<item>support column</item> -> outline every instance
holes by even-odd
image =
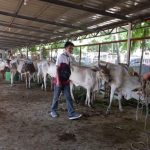
[[[53,51],[52,46],[51,44],[50,53],[50,60],[52,60],[52,49]]]
[[[145,39],[143,39],[141,43],[142,53],[140,61],[140,63],[139,73],[141,76],[142,70],[143,57],[146,46],[145,45]],[[146,29],[144,29],[144,38],[146,34]]]
[[[99,45],[98,57],[98,66],[100,62],[100,53],[101,45],[99,43],[98,47]]]
[[[128,25],[128,33],[127,46],[127,64],[129,67],[130,63],[130,58],[131,44],[131,35],[132,37],[131,32],[132,24],[130,22]]]
[[[79,61],[79,65],[81,65],[81,60],[82,54],[81,45],[80,47],[80,54]]]
[[[26,57],[28,60],[28,54],[29,50],[28,52],[28,47],[26,47]]]

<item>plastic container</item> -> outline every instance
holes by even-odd
[[[9,72],[5,72],[5,79],[6,81],[10,81],[11,77],[11,73]]]

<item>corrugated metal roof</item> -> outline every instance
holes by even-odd
[[[7,49],[12,48],[18,46],[26,46],[36,44],[51,42],[70,37],[87,34],[93,32],[125,24],[150,17],[150,0],[114,0],[116,1],[108,0],[26,0],[27,4],[23,5],[25,0],[0,0],[0,42],[1,40],[0,48]]]

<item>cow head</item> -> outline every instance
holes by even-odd
[[[107,66],[105,66],[99,65],[99,77],[106,82],[110,82],[111,78],[109,68],[108,70]]]

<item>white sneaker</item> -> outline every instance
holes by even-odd
[[[69,117],[69,120],[74,120],[79,118],[83,115],[81,114],[76,114],[74,115]]]
[[[58,114],[55,112],[51,112],[50,114],[52,118],[54,118],[58,117]]]

